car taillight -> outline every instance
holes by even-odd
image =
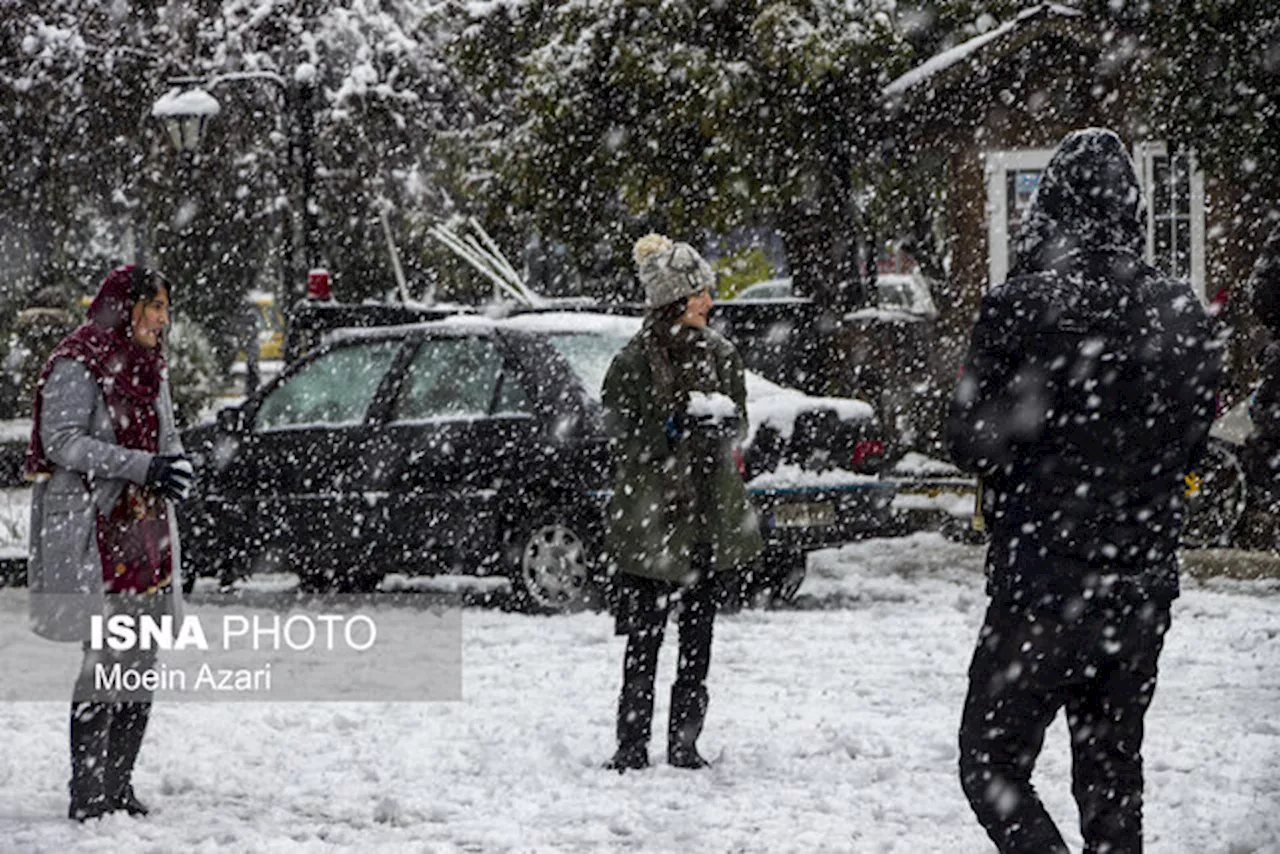
[[[855,443],[853,450],[851,462],[854,468],[862,464],[872,457],[880,457],[884,455],[885,451],[885,447],[883,442],[878,440],[860,440]]]

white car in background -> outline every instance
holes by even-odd
[[[917,271],[905,274],[891,273],[879,274],[876,279],[877,300],[876,305],[851,313],[850,317],[879,316],[885,312],[922,319],[936,317],[937,310],[932,300],[928,281]],[[792,277],[780,277],[765,280],[748,286],[726,301],[738,303],[752,303],[809,301],[805,298],[795,296]]]

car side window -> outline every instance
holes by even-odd
[[[492,411],[497,414],[529,413],[532,408],[516,376],[505,368],[502,352],[494,341],[482,338],[460,337],[423,340],[411,364],[392,414],[392,421],[403,421],[486,416]]]
[[[335,349],[318,357],[287,378],[266,395],[256,413],[253,429],[258,432],[312,425],[350,425],[362,423],[369,407],[400,345],[396,340],[356,344]]]

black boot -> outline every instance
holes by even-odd
[[[123,811],[133,817],[145,817],[150,811],[148,807],[136,797],[131,783],[116,794],[111,803],[111,810],[116,811]]]
[[[624,773],[629,770],[643,770],[649,768],[649,761],[647,748],[619,747],[612,758],[604,764],[605,769]]]
[[[649,767],[648,744],[650,738],[653,713],[653,695],[651,689],[638,689],[624,685],[619,702],[617,721],[617,734],[618,748],[613,757],[605,766],[608,770],[615,770],[622,773],[628,770],[640,770]]]
[[[100,817],[110,811],[105,785],[111,712],[111,704],[94,702],[72,702],[70,717],[70,750],[71,764],[69,818],[80,822]]]
[[[146,702],[115,703],[110,725],[108,747],[108,760],[103,783],[109,808],[115,811],[124,811],[133,816],[146,816],[149,812],[148,807],[137,799],[131,784],[132,774],[149,719],[151,704]]]
[[[668,763],[674,767],[694,770],[708,767],[710,763],[697,752],[696,742],[702,731],[708,704],[708,694],[704,686],[689,687],[681,685],[678,679],[672,690],[672,698],[669,723],[668,746]]]

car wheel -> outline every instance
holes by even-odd
[[[299,578],[299,590],[305,593],[320,593],[335,592],[341,594],[360,594],[376,592],[386,573],[376,568],[368,568],[368,562],[355,558],[351,558],[357,568],[349,568],[347,564],[338,564],[328,559],[316,559],[296,564],[293,569]]]
[[[592,574],[597,553],[594,543],[572,514],[565,512],[542,515],[535,523],[519,528],[519,533],[509,541],[513,547],[511,572],[514,604],[519,610],[554,613],[581,609],[591,604],[595,596]]]
[[[348,572],[339,577],[336,585],[338,593],[371,593],[376,592],[384,577],[384,573],[376,571]]]
[[[806,571],[806,553],[802,551],[789,550],[766,551],[761,559],[760,568],[762,575],[759,583],[750,585],[746,599],[749,604],[759,607],[774,607],[791,603],[795,598],[803,582]]]
[[[807,567],[806,553],[802,552],[786,552],[773,568],[774,581],[772,582],[770,605],[789,604],[794,601],[805,578]]]
[[[1229,444],[1215,440],[1210,440],[1205,458],[1201,462],[1196,473],[1199,477],[1198,492],[1189,499],[1189,510],[1182,538],[1183,545],[1194,547],[1229,546],[1245,509],[1247,498],[1247,479],[1243,468],[1235,451]]]
[[[788,604],[794,600],[804,580],[806,569],[806,554],[802,551],[782,549],[767,551],[750,567],[720,577],[719,610],[728,613],[734,613],[745,607],[754,608],[770,608]]]
[[[199,577],[215,577],[226,578],[239,577],[234,571],[233,559],[227,555],[226,550],[217,538],[201,540],[194,536],[189,535],[182,538],[182,548],[181,585],[184,596],[192,593]]]
[[[327,593],[332,589],[334,582],[332,575],[321,570],[308,569],[308,570],[298,572],[299,581],[298,590],[303,593]]]
[[[231,587],[235,582],[250,575],[254,563],[252,545],[236,538],[237,522],[233,517],[214,518],[198,505],[180,518],[180,536],[182,560],[182,590],[184,594],[191,594],[199,578],[217,578],[219,587],[225,589]]]
[[[939,528],[940,533],[951,542],[964,545],[983,545],[989,542],[990,532],[984,528],[975,528],[972,517],[959,517],[946,515],[943,519]]]

